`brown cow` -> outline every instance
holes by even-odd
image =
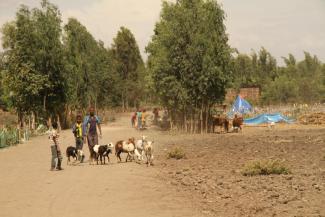
[[[238,117],[237,114],[236,114],[232,122],[233,124],[233,126],[234,130],[239,131],[236,129],[240,129],[241,132],[242,128],[243,122],[243,117]]]
[[[213,117],[213,134],[215,131],[215,126],[220,126],[221,131],[223,128],[226,133],[229,131],[229,119],[228,121],[227,117],[221,117],[219,114],[217,117]]]

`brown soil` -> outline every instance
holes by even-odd
[[[319,112],[320,113],[316,113],[306,114],[299,117],[299,121],[301,124],[308,125],[325,125],[325,113]]]
[[[101,144],[134,136],[139,139],[143,133],[155,142],[155,166],[147,168],[145,164],[127,163],[116,163],[115,155],[111,156],[111,164],[104,166],[90,165],[86,163],[76,166],[66,166],[64,161],[65,170],[60,172],[49,172],[50,154],[49,146],[46,136],[38,137],[27,143],[8,149],[0,150],[0,217],[43,216],[81,217],[86,216],[131,216],[135,217],[208,216],[325,216],[325,128],[320,126],[278,125],[272,130],[265,127],[246,127],[242,133],[195,135],[178,134],[160,131],[153,128],[140,132],[130,128],[129,117],[125,116],[103,128],[104,135]],[[289,175],[277,175],[246,177],[241,174],[241,170],[246,162],[261,159],[280,159],[293,173]],[[186,153],[186,158],[181,160],[167,159],[167,153],[175,147],[180,147]],[[74,143],[71,131],[64,131],[62,137],[63,150]],[[87,147],[83,147],[88,157]]]
[[[264,127],[246,127],[242,133],[234,134],[192,136],[188,135],[163,137],[159,137],[165,148],[165,152],[169,152],[174,147],[182,147],[187,157],[181,160],[166,160],[162,154],[161,159],[161,177],[172,186],[180,188],[191,195],[193,199],[197,201],[203,211],[211,216],[316,216],[325,216],[325,128],[309,127],[294,125],[277,125],[274,131]],[[277,175],[246,177],[240,173],[247,162],[266,159],[279,160],[284,161],[284,165],[291,170],[292,174],[288,175]]]

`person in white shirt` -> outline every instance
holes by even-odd
[[[49,136],[51,152],[52,156],[51,163],[51,171],[58,170],[63,170],[61,166],[62,160],[62,156],[60,148],[59,140],[58,125],[55,121],[52,125],[52,129]]]

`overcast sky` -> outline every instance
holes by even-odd
[[[230,37],[230,46],[237,48],[241,52],[250,53],[252,49],[259,50],[262,45],[273,54],[278,60],[290,53],[294,54],[300,60],[303,56],[303,51],[307,51],[318,56],[321,60],[325,62],[325,0],[222,0],[221,2],[227,15],[226,25],[228,33]],[[63,18],[63,22],[66,23],[68,17],[75,17],[87,28],[96,39],[104,41],[106,46],[110,46],[120,26],[124,26],[130,29],[134,34],[144,56],[144,49],[153,34],[154,24],[158,20],[161,7],[161,0],[51,0],[51,2],[59,6]],[[15,13],[20,4],[25,4],[31,7],[39,6],[39,0],[0,0],[0,24],[1,26],[6,22],[14,19]]]

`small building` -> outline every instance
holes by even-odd
[[[240,88],[239,91],[235,89],[231,88],[227,89],[227,92],[225,98],[225,103],[230,104],[236,99],[237,95],[239,95],[245,99],[246,99],[251,102],[259,102],[261,95],[261,89],[258,87],[242,87],[244,88]]]

